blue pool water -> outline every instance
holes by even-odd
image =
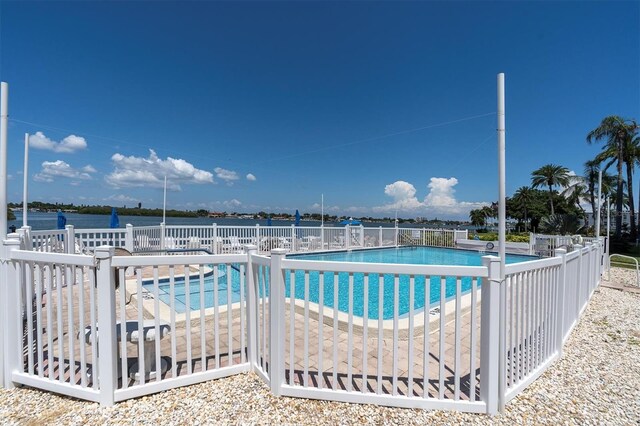
[[[290,255],[291,259],[378,263],[480,266],[483,254],[472,251],[427,247],[404,247],[374,250],[296,255]],[[369,274],[368,291],[368,319],[378,319],[380,311],[384,320],[394,317],[394,275],[384,274],[382,281],[382,309],[379,309],[379,274]],[[349,312],[349,273],[323,273],[323,305],[330,308],[334,307],[334,279],[337,286],[338,311]],[[218,269],[217,301],[219,305],[226,305],[229,299],[232,303],[240,301],[240,273],[237,265],[230,267],[221,264]],[[183,279],[176,280],[174,288],[175,296],[174,304],[177,312],[185,312],[188,303],[191,310],[201,309],[199,278],[191,278],[187,299],[187,285]],[[429,293],[425,299],[426,279],[423,275],[414,278],[414,310],[424,309],[425,301],[430,305],[439,304],[441,293],[441,277],[433,276],[429,278]],[[362,317],[364,313],[364,293],[365,281],[364,274],[355,273],[353,277],[353,315]],[[410,296],[410,280],[408,275],[400,275],[398,290],[398,313],[401,317],[409,312]],[[309,271],[309,301],[319,304],[320,286],[320,274],[316,271]],[[214,277],[212,273],[205,279],[204,298],[204,307],[214,306]],[[295,271],[295,299],[303,299],[305,294],[304,271]],[[159,289],[160,300],[170,305],[170,293],[169,282],[160,282]],[[445,277],[445,299],[455,295],[456,281],[454,277]],[[515,263],[535,259],[529,256],[507,255],[507,263]],[[461,293],[468,292],[472,285],[472,277],[461,277]],[[290,272],[286,271],[285,293],[288,298],[291,293]],[[149,291],[153,291],[153,283],[144,284]]]

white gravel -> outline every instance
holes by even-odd
[[[566,344],[563,357],[520,395],[508,404],[504,413],[494,417],[450,412],[414,410],[288,398],[277,398],[271,395],[268,388],[253,374],[245,374],[191,386],[121,403],[109,408],[31,389],[0,390],[0,423],[5,424],[36,425],[45,424],[68,425],[101,424],[197,425],[202,424],[497,424],[640,425],[640,294],[602,288],[597,290],[584,315]],[[615,283],[628,279],[629,273],[613,268],[611,279]]]

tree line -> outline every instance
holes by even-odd
[[[568,234],[594,234],[595,230],[583,225],[580,219],[587,223],[587,213],[581,205],[588,204],[594,216],[597,210],[598,176],[602,170],[601,194],[603,198],[609,197],[615,206],[615,239],[627,238],[631,241],[636,241],[640,224],[636,222],[633,189],[633,177],[636,166],[640,164],[640,127],[635,119],[626,119],[616,115],[605,117],[598,126],[586,135],[586,144],[602,143],[601,152],[594,158],[585,162],[582,175],[571,174],[568,168],[555,164],[547,164],[533,171],[531,177],[531,185],[519,187],[512,196],[506,199],[506,216],[518,221],[517,227],[521,230]],[[479,227],[486,226],[488,218],[497,218],[497,203],[470,211],[470,219],[472,224]],[[631,217],[629,230],[623,234],[622,213],[626,207]],[[608,173],[615,164],[615,174]]]

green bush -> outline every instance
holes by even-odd
[[[507,242],[529,242],[530,238],[528,233],[510,233],[505,236]],[[484,241],[498,241],[498,234],[494,232],[490,233],[477,233],[479,240]],[[475,235],[470,233],[469,238],[471,239],[475,239]]]

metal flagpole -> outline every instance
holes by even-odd
[[[0,85],[0,241],[5,240],[7,233],[7,140],[8,118],[8,84],[5,82],[1,82]]]
[[[324,197],[322,193],[321,195],[321,226],[325,225],[324,224]]]
[[[24,149],[24,156],[23,179],[23,201],[22,205],[23,211],[23,215],[22,226],[25,227],[27,226],[28,197],[28,165],[29,143],[29,134],[25,132]]]
[[[499,73],[497,77],[497,94],[498,96],[497,113],[498,159],[499,194],[498,205],[498,216],[499,220],[498,235],[498,250],[500,261],[500,324],[504,326],[506,317],[506,297],[505,274],[506,250],[505,252],[506,217],[505,200],[506,196],[505,183],[506,178],[505,167],[505,77],[504,73]],[[499,394],[499,411],[503,413],[505,404],[505,353],[506,327],[502,326],[499,335],[499,380],[498,384]]]
[[[9,85],[3,81],[0,85],[0,241],[3,241],[7,236],[7,131],[9,115]]]

